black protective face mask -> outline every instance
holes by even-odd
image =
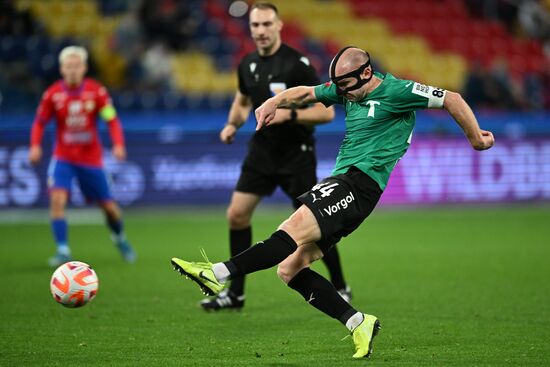
[[[336,77],[335,72],[337,62],[345,50],[349,48],[356,48],[352,46],[348,46],[339,51],[335,57],[332,63],[330,73],[330,78],[333,83],[336,87],[336,93],[339,95],[345,95],[346,93],[360,88],[371,80],[374,72],[373,69],[370,77],[366,79],[362,79],[361,75],[365,69],[371,65],[370,60],[370,56],[368,52],[364,51],[367,55],[369,60],[358,68],[352,71],[340,76]],[[356,83],[344,89],[340,88],[337,83],[342,80],[349,78],[356,78]]]

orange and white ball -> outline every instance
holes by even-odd
[[[96,273],[88,264],[77,261],[71,261],[59,266],[54,272],[51,279],[50,284],[51,293],[56,301],[64,306],[73,308],[83,306],[96,296],[98,289],[98,278]]]

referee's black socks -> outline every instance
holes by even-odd
[[[232,257],[238,255],[246,250],[251,247],[252,241],[252,231],[250,226],[243,229],[230,229],[230,249]],[[239,276],[232,278],[231,283],[229,288],[232,293],[238,296],[244,295],[244,290],[245,276]]]
[[[297,244],[284,230],[278,230],[267,240],[258,242],[247,250],[233,257],[228,261],[224,263],[230,273],[230,279],[237,277],[257,271],[273,267],[278,264],[291,254],[297,249]]]
[[[332,283],[336,289],[344,289],[346,286],[339,256],[336,246],[333,246],[329,251],[325,253],[322,259],[326,266],[328,270],[330,275],[330,279]]]
[[[326,279],[319,274],[313,271],[309,268],[304,268],[299,272],[289,281],[288,286],[301,294],[307,302],[329,316],[338,320],[345,325],[350,318],[358,312],[343,299],[337,292],[336,288]]]

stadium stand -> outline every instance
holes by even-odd
[[[3,109],[13,105],[34,105],[40,90],[58,76],[56,55],[62,47],[72,43],[82,44],[90,49],[92,66],[91,74],[99,77],[112,91],[121,106],[128,109],[227,107],[236,88],[235,67],[244,54],[255,48],[249,38],[246,16],[234,17],[227,11],[231,1],[215,0],[176,2],[172,0],[153,1],[37,0],[7,1],[3,13],[26,24],[25,31],[4,27],[0,44],[0,61],[4,70],[9,71],[0,77],[4,98]],[[381,0],[293,0],[290,7],[287,1],[276,0],[285,23],[283,34],[284,41],[309,55],[314,66],[325,76],[331,56],[344,45],[353,44],[370,50],[378,70],[389,70],[396,75],[463,92],[467,98],[481,99],[475,106],[497,108],[541,109],[549,106],[549,64],[540,40],[514,35],[506,23],[474,13],[468,1],[456,0],[385,1]],[[485,91],[477,96],[467,93],[473,86],[482,86]],[[501,97],[508,87],[511,97],[504,103]]]

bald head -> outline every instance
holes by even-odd
[[[370,57],[367,52],[359,48],[350,46],[342,49],[338,53],[333,59],[330,66],[329,73],[331,81],[336,87],[336,93],[339,95],[345,95],[348,100],[356,100],[363,97],[367,92],[363,86],[370,82],[373,76],[373,70],[370,64]]]
[[[338,59],[335,58],[333,59],[330,66],[330,70],[332,70],[334,61],[336,61],[333,77],[337,77],[348,73],[357,69],[368,61],[369,57],[364,50],[358,48],[352,47],[344,50]]]

